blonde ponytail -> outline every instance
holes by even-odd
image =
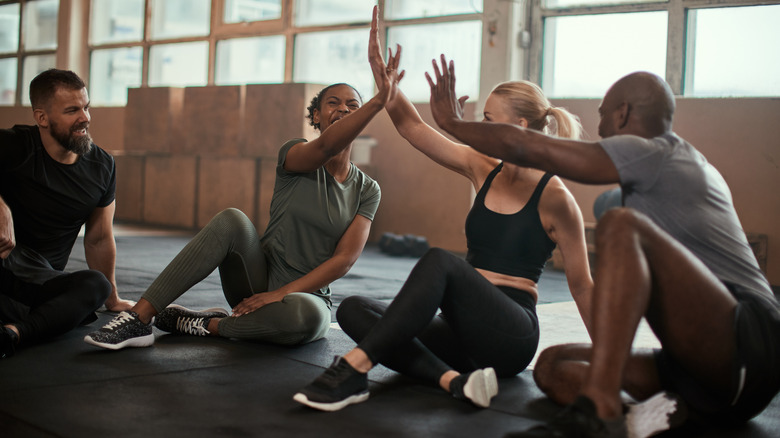
[[[582,134],[582,128],[579,118],[565,109],[557,107],[552,107],[549,101],[545,96],[540,87],[528,81],[509,81],[497,85],[491,93],[504,98],[514,112],[515,116],[526,119],[528,123],[528,127],[551,135],[574,139],[579,139]]]

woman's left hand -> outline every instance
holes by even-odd
[[[241,301],[238,305],[233,308],[232,316],[238,317],[252,312],[268,304],[281,301],[286,294],[283,292],[277,290],[266,292],[258,293]]]

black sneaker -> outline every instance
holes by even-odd
[[[128,347],[144,347],[152,345],[154,342],[152,323],[146,324],[141,321],[136,313],[132,311],[122,311],[109,323],[100,329],[85,336],[84,341],[90,344],[109,349],[116,350]]]
[[[178,305],[173,304],[166,308],[155,317],[154,326],[163,331],[174,333],[202,336],[205,336],[211,333],[207,329],[209,322],[212,318],[223,318],[229,316],[228,312],[220,308],[213,308],[202,311],[194,311]]]
[[[498,393],[498,385],[496,375],[493,368],[489,368],[480,369],[464,375],[460,375],[454,378],[450,384],[450,392],[457,398],[471,401],[475,405],[484,408],[489,407],[491,399]]]
[[[325,411],[335,411],[343,408],[350,404],[359,403],[368,399],[369,395],[367,374],[358,372],[345,360],[341,356],[336,356],[331,366],[321,375],[310,384],[294,395],[293,400],[313,408]]]
[[[506,434],[505,437],[520,438],[544,437],[557,438],[626,438],[628,435],[625,418],[621,417],[612,421],[604,421],[597,416],[595,404],[588,398],[580,395],[573,403],[562,410],[547,424],[534,427],[525,431]]]
[[[662,391],[642,402],[629,405],[626,415],[626,420],[629,436],[629,438],[644,438],[652,436],[664,431],[677,427],[683,424],[687,418],[687,406],[676,394],[664,391]]]
[[[9,328],[5,327],[0,320],[0,359],[6,359],[12,357],[15,353],[16,345],[18,341],[18,337],[14,331]]]

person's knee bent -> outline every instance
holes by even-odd
[[[234,228],[241,228],[252,221],[241,210],[234,208],[227,208],[215,215],[211,220],[207,226],[211,226],[213,224],[221,227]]]
[[[330,325],[330,312],[323,312],[320,303],[313,301],[322,299],[307,293],[294,293],[286,296],[282,301],[286,306],[290,306],[287,313],[294,316],[290,321],[290,326],[285,330],[291,334],[286,340],[283,340],[279,343],[290,345],[304,344],[318,340],[322,338],[326,335]]]
[[[556,378],[554,368],[559,356],[560,346],[553,346],[547,348],[540,353],[534,366],[533,373],[534,380],[542,392],[547,393],[552,384],[551,382]]]
[[[641,232],[645,227],[649,220],[645,215],[631,208],[626,207],[609,209],[599,220],[596,229],[595,239],[597,247],[606,243],[613,239],[625,239],[628,235]]]
[[[79,289],[79,295],[83,297],[85,305],[93,310],[98,308],[103,305],[110,295],[112,291],[112,286],[103,273],[96,270],[84,270],[71,273],[72,287]]]
[[[351,338],[357,342],[366,336],[375,323],[379,320],[380,316],[377,312],[371,309],[371,300],[365,297],[356,295],[345,298],[336,310],[336,319],[341,329]]]

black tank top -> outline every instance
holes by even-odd
[[[519,212],[512,214],[502,214],[489,210],[484,203],[486,194],[494,178],[502,170],[503,163],[500,163],[488,176],[477,194],[473,205],[467,217],[465,227],[468,249],[466,259],[473,267],[503,274],[527,278],[537,283],[546,262],[550,258],[555,244],[548,236],[542,225],[538,212],[538,205],[541,194],[552,175],[547,173],[541,178],[529,200]]]

